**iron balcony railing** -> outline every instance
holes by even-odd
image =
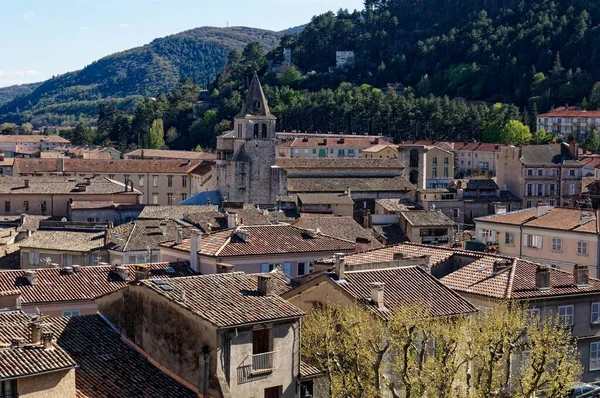
[[[276,351],[271,351],[273,352],[268,352],[252,355],[252,371],[257,372],[268,371],[274,369],[274,358]]]

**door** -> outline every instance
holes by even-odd
[[[280,398],[281,396],[281,394],[282,386],[275,386],[277,387],[266,388],[265,391],[264,398]]]
[[[253,355],[269,352],[270,350],[270,329],[259,329],[253,331]]]

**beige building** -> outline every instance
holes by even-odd
[[[342,193],[338,194],[334,193],[314,193],[297,194],[298,202],[298,209],[303,213],[309,213],[332,214],[336,216],[353,216],[354,202],[350,196],[350,195]]]
[[[377,145],[393,145],[386,138],[374,136],[342,135],[327,135],[317,136],[307,135],[289,139],[277,145],[277,158],[336,158],[340,157],[359,158],[364,157],[362,152]],[[279,134],[278,135],[279,139],[286,138]]]
[[[157,160],[161,159],[180,160],[189,160],[198,162],[201,161],[212,161],[216,160],[216,154],[211,152],[182,151],[178,150],[150,149],[137,149],[135,150],[124,154],[124,159],[144,159]]]
[[[398,154],[397,145],[387,144],[378,144],[380,145],[375,145],[364,150],[363,151],[363,157],[366,158],[393,159],[398,158]]]
[[[548,264],[554,267],[571,272],[575,264],[583,264],[589,267],[591,275],[599,276],[598,238],[599,232],[597,211],[539,206],[539,207],[479,218],[475,220],[477,240],[490,245],[500,254]]]
[[[0,151],[7,157],[31,157],[42,151],[51,150],[59,146],[70,145],[70,141],[57,135],[0,135]]]
[[[498,168],[498,161],[502,148],[507,145],[494,143],[476,143],[452,143],[456,156],[455,160],[457,177],[467,177],[478,176],[490,178],[496,176]]]
[[[440,211],[421,210],[401,211],[399,218],[400,225],[410,241],[414,243],[438,245],[447,245],[453,241],[456,223]]]
[[[58,146],[52,149],[40,152],[40,158],[69,158],[92,159],[121,159],[121,152],[111,147],[91,147],[67,145],[65,146]]]
[[[102,312],[116,324],[125,325],[122,329],[123,334],[159,364],[177,377],[194,386],[202,396],[221,397],[297,398],[300,375],[300,319],[305,313],[277,295],[280,291],[278,273],[251,275],[240,272],[227,273],[181,278],[174,278],[167,281],[145,280],[127,288],[127,299],[123,301],[121,292],[107,296],[100,305]],[[135,322],[121,318],[136,312]]]
[[[148,204],[174,205],[201,191],[213,190],[214,182],[212,178],[212,161],[168,160],[127,160],[91,159],[60,159],[17,159],[13,167],[13,176],[34,176],[105,177],[127,184],[142,193],[141,203]]]
[[[576,107],[566,107],[558,107],[546,113],[538,115],[537,120],[537,130],[543,130],[558,137],[565,138],[572,134],[579,140],[582,141],[595,130],[600,129],[600,111],[588,111],[580,109]]]
[[[405,143],[398,146],[399,156],[406,168],[406,174],[410,182],[418,187],[416,189],[439,188],[445,188],[453,180],[455,163],[453,152],[446,148],[445,142],[434,145],[409,144]]]
[[[541,202],[553,206],[559,206],[571,204],[580,198],[582,190],[582,166],[577,159],[577,144],[559,143],[561,144],[531,145],[517,147],[511,146],[503,148],[499,159],[497,183],[502,190],[509,190],[523,199],[522,206],[528,208],[536,205]]]

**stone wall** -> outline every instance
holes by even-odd
[[[17,389],[20,398],[54,398],[58,397],[65,398],[76,398],[75,373],[75,369],[70,370],[61,371],[38,375],[19,379]]]

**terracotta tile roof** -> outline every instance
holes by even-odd
[[[464,151],[473,151],[477,149],[480,145],[480,143],[474,142],[470,142],[472,143],[467,143],[459,150]]]
[[[477,152],[501,152],[502,147],[507,146],[507,144],[489,143],[482,143],[474,150]]]
[[[550,288],[546,290],[540,290],[536,288],[536,269],[540,264],[520,259],[511,259],[513,265],[494,275],[493,270],[493,259],[483,259],[467,265],[441,279],[442,283],[456,291],[474,294],[500,299],[528,299],[567,295],[589,294],[591,292],[600,292],[600,280],[589,277],[589,285],[585,287],[578,287],[573,283],[573,274],[550,267]]]
[[[71,209],[75,210],[92,209],[97,209],[112,208],[117,207],[113,201],[74,201],[70,204]]]
[[[374,237],[357,222],[352,217],[348,216],[337,217],[331,216],[326,216],[322,217],[306,217],[296,220],[293,225],[301,228],[310,229],[318,229],[323,233],[329,236],[353,242],[358,238],[364,239],[370,242],[374,248],[378,248],[382,246]]]
[[[204,232],[207,233],[211,231],[216,231],[228,228],[228,221],[226,216],[218,211],[207,211],[187,213],[183,215],[183,220],[192,224],[199,228]]]
[[[318,233],[312,237],[304,229],[289,225],[263,225],[259,226],[249,226],[239,227],[248,232],[248,241],[244,242],[235,234],[235,230],[229,229],[202,236],[200,255],[225,257],[232,256],[245,256],[275,254],[340,251],[345,252],[353,251],[355,243],[339,239]],[[173,242],[166,242],[159,245],[162,247],[167,247],[188,252],[190,251],[190,243],[188,238],[178,245]]]
[[[301,360],[300,363],[300,379],[303,380],[307,380],[315,378],[323,375],[325,372],[312,365],[307,363],[307,362]]]
[[[47,249],[67,251],[77,251],[86,252],[101,249],[104,245],[104,232],[89,232],[39,230],[30,237],[20,242],[20,246],[24,248]]]
[[[371,137],[367,136],[356,137],[356,136],[334,136],[330,137],[311,137],[295,138],[292,140],[285,142],[286,146],[296,148],[314,148],[318,147],[329,148],[366,148],[374,145],[387,143],[389,142],[382,137],[374,136]]]
[[[218,327],[225,328],[239,326],[251,323],[275,321],[280,319],[299,318],[305,315],[305,313],[284,299],[276,295],[265,296],[258,293],[255,287],[255,278],[242,272],[218,274],[179,278],[175,278],[168,281],[171,290],[166,291],[152,280],[142,281],[142,285],[169,299]],[[185,303],[180,300],[185,291]]]
[[[405,176],[399,176],[395,177],[360,177],[346,178],[342,177],[322,178],[287,178],[288,192],[293,193],[345,192],[349,187],[354,192],[406,192],[416,190],[415,186],[408,181]]]
[[[118,174],[141,173],[164,173],[185,174],[190,173],[203,162],[198,161],[174,160],[163,159],[157,160],[105,159],[16,159],[14,165],[14,174],[57,173],[61,162],[64,168],[64,173],[113,173]]]
[[[12,379],[31,376],[46,373],[66,370],[75,368],[77,366],[75,362],[65,350],[55,344],[51,349],[44,349],[42,345],[31,345],[30,336],[28,330],[29,317],[25,314],[19,311],[12,311],[10,312],[0,313],[0,327],[3,343],[9,343],[12,337],[24,338],[26,346],[18,348],[8,347],[4,347],[0,348],[0,380]]]
[[[138,149],[124,154],[124,158],[127,159],[134,157],[159,158],[167,159],[188,160],[216,160],[216,153],[210,152],[183,151],[179,150],[144,149]]]
[[[121,289],[127,286],[127,282],[123,281],[109,266],[89,266],[80,268],[80,271],[69,275],[60,268],[36,269],[37,283],[33,286],[27,281],[24,270],[16,270],[0,271],[0,290],[13,290],[17,289],[21,292],[24,305],[31,305],[39,303],[48,303],[92,300],[98,297]],[[180,262],[178,263],[158,263],[150,264],[150,271],[151,277],[167,278],[171,277],[193,275],[188,262]],[[135,265],[129,265],[129,281],[133,281],[135,277]],[[175,272],[170,272],[169,267]]]
[[[538,118],[554,118],[558,117],[565,118],[600,118],[600,111],[588,111],[579,109],[576,107],[558,107],[548,112],[538,115]]]
[[[199,396],[157,368],[142,355],[121,340],[119,333],[114,331],[99,315],[90,315],[69,318],[63,317],[51,319],[48,329],[54,332],[58,337],[57,344],[77,362],[78,367],[75,374],[77,394],[77,398],[104,398],[127,397],[135,398],[152,397],[171,397],[194,398]]]
[[[476,310],[470,303],[446,287],[430,274],[419,267],[408,267],[390,268],[360,271],[346,271],[343,280],[335,280],[339,286],[384,319],[388,319],[391,312],[407,305],[421,305],[433,316],[445,316],[475,312]],[[385,283],[384,292],[384,304],[387,311],[379,309],[377,305],[371,303],[371,285],[374,281]]]
[[[253,207],[246,207],[242,209],[238,209],[228,208],[226,210],[227,213],[236,214],[238,215],[238,224],[241,225],[251,226],[262,225],[266,225],[271,224],[271,220],[268,214],[252,206]]]
[[[57,135],[0,135],[0,143],[38,143],[42,142],[55,143],[61,143],[68,144],[71,142],[64,138]]]
[[[344,158],[277,158],[275,166],[285,169],[403,169],[404,167],[400,160],[396,159]]]
[[[140,219],[163,219],[180,220],[184,218],[184,214],[214,211],[218,211],[218,206],[214,205],[186,205],[184,206],[180,205],[164,206],[146,205],[138,217]]]
[[[333,193],[331,194],[297,194],[298,198],[302,204],[309,205],[337,204],[348,205],[353,205],[354,201],[346,194],[339,194]]]
[[[405,211],[410,210],[410,207],[415,207],[407,203],[403,203],[403,199],[375,199],[375,203],[380,205],[386,210],[392,212]]]
[[[272,283],[273,293],[277,295],[281,295],[288,291],[292,289],[292,279],[287,275],[279,269],[275,268],[274,270],[268,273],[272,278]],[[254,289],[258,288],[257,287],[258,276],[264,274],[258,273],[254,274],[248,274],[252,279],[250,282],[250,286]]]
[[[363,153],[377,153],[385,149],[390,148],[397,152],[397,145],[391,144],[378,144],[380,145],[375,145],[367,148],[363,150]]]
[[[598,212],[594,210],[586,210],[582,211],[578,209],[553,207],[549,207],[548,211],[539,216],[536,216],[537,209],[533,208],[514,211],[499,215],[483,216],[475,220],[488,223],[497,223],[515,225],[521,225],[529,227],[545,228],[580,232],[599,233],[598,222]]]
[[[495,190],[499,189],[496,183],[493,179],[471,179],[467,182],[466,186],[466,190],[478,190],[476,189],[485,190]]]
[[[142,194],[137,190],[126,192],[126,188],[123,183],[102,177],[91,178],[88,186],[83,178],[43,176],[41,177],[31,176],[26,178],[20,177],[0,176],[0,193],[7,194],[55,194],[76,195],[103,194],[133,194],[137,195]],[[25,180],[29,180],[29,187],[26,187]],[[85,184],[85,190],[82,188]]]
[[[107,231],[109,241],[106,247],[111,250],[126,252],[133,251],[159,250],[159,243],[174,240],[176,236],[178,227],[182,228],[182,233],[185,238],[189,237],[189,232],[194,226],[181,221],[169,220],[143,219],[139,219],[132,222],[118,226]]]
[[[456,223],[440,211],[420,210],[410,210],[401,212],[401,216],[406,219],[409,224],[413,226],[428,226],[433,227],[454,226]]]

